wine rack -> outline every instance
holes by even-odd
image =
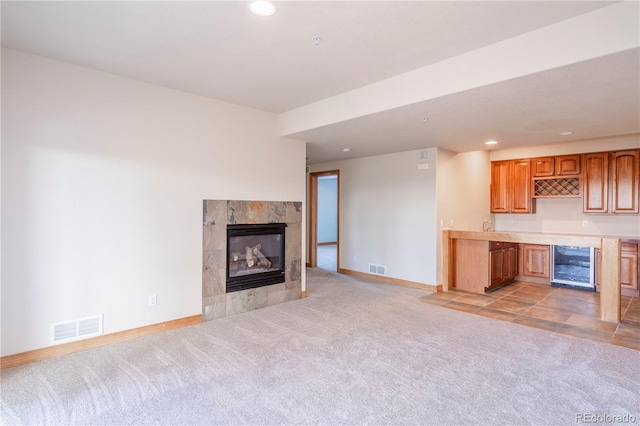
[[[533,197],[535,198],[552,197],[580,197],[580,181],[579,177],[572,177],[569,178],[538,179],[534,180]]]

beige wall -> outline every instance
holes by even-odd
[[[438,283],[442,283],[442,229],[482,230],[484,220],[490,220],[490,170],[489,153],[485,151],[478,151],[463,153],[454,153],[438,149],[437,183],[438,237],[436,241],[438,256]]]
[[[340,264],[342,268],[368,273],[368,264],[386,265],[387,276],[432,285],[437,284],[436,205],[436,167],[437,149],[426,149],[428,159],[421,159],[421,150],[312,165],[311,172],[340,170]],[[418,170],[418,164],[429,162],[429,168]]]
[[[389,277],[433,285],[441,284],[442,277],[441,262],[441,249],[442,229],[454,229],[481,230],[483,221],[490,218],[489,211],[490,166],[488,151],[457,153],[435,148],[420,150],[313,165],[311,172],[340,169],[340,221],[341,267],[361,272],[368,272],[368,263],[385,265]],[[418,164],[428,164],[428,169],[418,169]],[[421,158],[424,151],[428,155],[426,159]]]
[[[1,294],[2,356],[48,346],[50,323],[103,314],[106,334],[201,313],[202,287],[202,203],[204,199],[303,201],[305,194],[304,177],[305,143],[278,138],[276,116],[267,113],[18,52],[2,49],[2,290]],[[157,307],[148,307],[148,295],[157,294]]]

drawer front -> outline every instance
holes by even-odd
[[[501,242],[497,242],[491,241],[489,245],[489,249],[492,251],[494,250],[498,250],[503,248],[503,243]]]
[[[518,245],[515,243],[509,242],[491,241],[489,244],[489,248],[491,251],[496,250],[516,247]]]

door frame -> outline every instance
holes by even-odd
[[[324,176],[336,176],[337,218],[336,240],[337,246],[336,259],[337,271],[340,271],[340,170],[329,170],[331,171],[313,172],[309,174],[310,178],[309,189],[309,201],[310,205],[309,214],[309,267],[317,267],[317,236],[318,214],[318,178]]]

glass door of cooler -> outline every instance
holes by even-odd
[[[593,256],[594,252],[592,248],[588,247],[564,246],[554,245],[552,252],[552,283],[557,284],[563,284],[571,287],[594,289]]]

